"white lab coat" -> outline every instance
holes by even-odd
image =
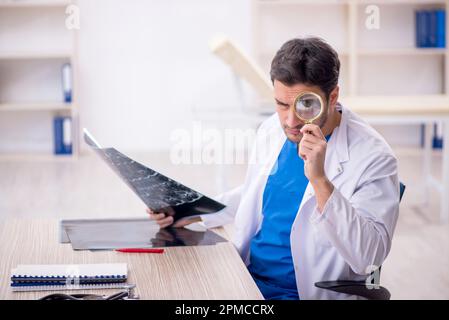
[[[291,230],[290,241],[298,291],[300,299],[354,299],[358,297],[316,288],[314,282],[332,280],[363,280],[372,270],[370,266],[380,266],[389,253],[398,216],[399,200],[399,184],[397,170],[397,161],[392,151],[384,139],[361,118],[346,108],[338,105],[342,112],[341,123],[333,132],[328,143],[325,160],[325,173],[335,187],[322,213],[317,210],[313,187],[309,183],[307,187]],[[248,266],[250,242],[259,230],[263,217],[261,210],[263,193],[268,176],[286,139],[277,115],[275,113],[259,127],[255,144],[250,158],[246,177],[243,185],[215,198],[228,206],[218,213],[201,216],[205,227],[214,227],[234,222],[235,230],[233,241],[243,260]],[[260,147],[269,139],[268,150]]]

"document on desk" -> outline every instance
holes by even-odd
[[[165,212],[173,216],[175,221],[190,216],[213,213],[225,208],[224,205],[206,196],[135,161],[113,148],[102,148],[88,131],[84,128],[84,140],[106,163],[134,192],[145,204],[149,208],[158,212]]]
[[[70,242],[74,250],[107,250],[125,248],[146,248],[161,247],[214,245],[221,242],[226,242],[226,240],[211,230],[199,231],[195,231],[184,228],[161,228],[153,221],[147,218],[143,219],[136,218],[134,219],[106,219],[84,220],[61,220],[61,226],[62,238],[63,242]]]

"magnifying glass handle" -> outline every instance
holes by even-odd
[[[305,121],[305,124],[311,124],[313,123],[313,119],[312,121],[308,120],[309,121]],[[305,156],[303,158],[298,152],[298,154],[303,160],[307,160]],[[306,133],[311,134],[312,134],[312,131],[306,131]],[[298,150],[299,152],[299,147],[300,143],[297,144]]]
[[[311,121],[305,121],[305,124],[313,124],[313,120]],[[313,132],[311,131],[305,131],[309,134],[310,134]]]

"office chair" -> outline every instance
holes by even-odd
[[[315,286],[322,289],[330,290],[336,292],[343,293],[351,295],[356,295],[371,300],[389,300],[391,296],[390,292],[386,288],[379,285],[379,283],[375,283],[376,278],[378,281],[380,277],[381,265],[378,270],[374,270],[367,279],[370,279],[369,283],[373,284],[373,288],[369,288],[369,285],[366,280],[364,281],[354,281],[344,280],[328,281],[316,282]],[[400,202],[405,191],[406,186],[402,183],[400,183],[400,196],[399,200]],[[376,277],[374,275],[375,272],[379,272],[379,275]]]

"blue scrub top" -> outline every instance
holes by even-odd
[[[290,238],[291,228],[298,212],[308,181],[304,173],[304,162],[298,155],[297,144],[287,139],[283,146],[266,184],[263,196],[262,212],[263,220],[260,230],[251,241],[250,248],[250,263],[248,268],[265,299],[299,299],[293,262],[291,254]]]

